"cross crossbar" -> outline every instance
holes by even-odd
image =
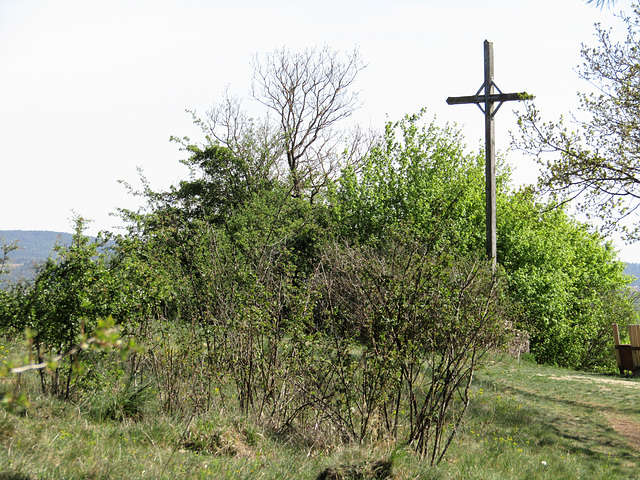
[[[522,93],[492,94],[487,96],[483,95],[452,97],[447,98],[446,102],[450,105],[475,103],[478,104],[488,101],[492,103],[499,102],[524,100],[529,99],[530,96],[525,92],[520,92]]]
[[[496,229],[495,166],[495,132],[494,119],[495,115],[504,102],[509,101],[529,100],[534,97],[525,92],[517,93],[502,93],[493,80],[494,72],[493,43],[485,40],[484,45],[484,82],[475,95],[454,97],[449,97],[446,101],[448,105],[465,104],[475,104],[481,109],[485,116],[485,146],[486,162],[485,173],[486,181],[485,185],[486,193],[486,241],[487,257],[491,261],[494,272],[496,267],[497,251]],[[497,90],[496,94],[493,89]]]

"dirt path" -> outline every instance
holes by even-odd
[[[599,377],[594,377],[575,375],[577,376],[548,376],[551,379],[557,380],[572,381],[577,381],[589,383],[605,384],[609,384],[629,388],[640,389],[640,382],[629,381],[627,380],[614,379]],[[537,374],[537,376],[547,376],[542,374]]]
[[[606,413],[605,416],[612,427],[618,434],[625,438],[630,447],[640,452],[640,423],[634,421],[625,416],[614,413]]]
[[[640,423],[630,419],[628,416],[614,412],[606,412],[604,414],[607,421],[616,432],[625,439],[629,446],[640,453]],[[593,377],[580,375],[570,376],[555,376],[549,375],[548,378],[560,381],[573,381],[600,385],[601,391],[606,390],[611,390],[605,386],[640,389],[640,382],[599,377]],[[537,376],[548,376],[541,374],[537,374]]]

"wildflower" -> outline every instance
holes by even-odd
[[[545,461],[543,461],[541,462],[543,466],[547,466],[547,462]]]

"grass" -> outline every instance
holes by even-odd
[[[640,384],[638,380],[578,372],[510,360],[503,359],[491,362],[476,378],[474,396],[465,429],[449,458],[456,468],[448,469],[443,478],[456,478],[450,472],[456,472],[461,478],[639,478],[640,454]]]
[[[329,468],[334,472],[363,472],[373,463],[391,459],[396,479],[597,479],[640,478],[640,380],[572,371],[494,355],[474,378],[470,410],[446,458],[439,466],[432,468],[406,448],[398,448],[387,442],[319,451],[277,435],[247,419],[228,411],[171,418],[161,412],[153,395],[142,395],[138,405],[135,395],[124,395],[136,415],[121,415],[117,405],[108,404],[103,392],[76,403],[64,402],[38,394],[36,375],[22,377],[22,385],[30,395],[30,406],[10,412],[0,408],[0,480],[71,479],[272,479],[287,478],[314,479]],[[108,387],[117,394],[132,386],[123,381],[121,388]],[[327,476],[324,478],[375,478],[355,473],[350,477]],[[0,379],[0,390],[10,388],[10,379]]]

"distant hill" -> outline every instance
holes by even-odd
[[[638,287],[640,287],[640,264],[638,263],[627,263],[627,265],[624,271],[625,274],[631,275],[635,277],[635,280],[631,285]]]
[[[19,248],[9,253],[9,259],[8,264],[9,274],[0,276],[0,288],[5,287],[7,283],[14,283],[20,280],[33,278],[36,266],[43,263],[53,253],[53,249],[57,243],[70,246],[73,236],[72,234],[64,232],[42,231],[0,230],[0,240],[2,237],[7,244],[17,241]]]

